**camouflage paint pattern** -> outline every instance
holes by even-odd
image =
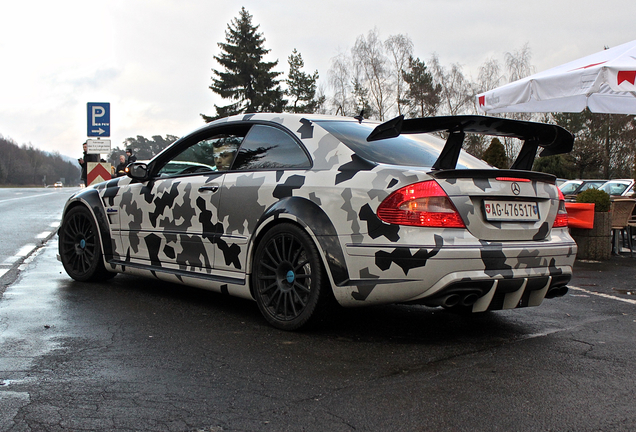
[[[504,293],[503,308],[524,305],[521,299],[528,281],[541,280],[526,296],[526,305],[539,305],[553,277],[571,275],[577,247],[565,228],[552,228],[559,204],[556,185],[538,181],[520,182],[517,197],[538,202],[541,219],[536,222],[487,222],[484,217],[481,200],[512,197],[511,182],[488,179],[456,178],[436,180],[452,200],[467,228],[426,228],[386,224],[376,216],[377,207],[393,191],[410,184],[431,179],[430,168],[399,167],[367,162],[312,120],[317,117],[285,114],[256,114],[223,119],[205,126],[209,129],[234,122],[265,121],[284,127],[308,151],[313,166],[309,169],[212,172],[154,179],[144,182],[122,177],[88,188],[70,199],[65,210],[76,204],[89,206],[97,219],[108,220],[100,226],[105,259],[108,270],[147,276],[249,298],[253,255],[259,236],[274,224],[284,221],[301,225],[317,243],[335,299],[346,307],[422,300],[435,295],[457,282],[484,281],[492,285],[477,303],[482,310],[488,308],[503,280],[520,282],[512,293]],[[98,193],[102,208],[89,198]]]

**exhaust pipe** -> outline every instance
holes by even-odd
[[[559,286],[561,287],[556,287],[550,288],[546,294],[545,298],[551,299],[552,298],[562,297],[566,295],[570,289],[566,286]]]
[[[450,294],[445,296],[440,297],[436,298],[428,299],[427,298],[426,305],[431,306],[441,306],[446,308],[451,307],[458,305],[461,301],[461,297],[457,294]]]
[[[464,306],[471,306],[475,304],[480,297],[477,293],[472,293],[465,295],[461,300],[461,305]]]
[[[453,307],[459,304],[461,300],[461,297],[457,294],[452,294],[447,296],[443,299],[442,306],[447,307]]]
[[[474,305],[478,301],[481,296],[478,292],[456,292],[429,299],[426,299],[425,304],[428,306],[441,306],[445,308],[452,308],[456,306],[460,306],[469,307]]]

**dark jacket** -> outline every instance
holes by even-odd
[[[84,153],[83,156],[83,163],[79,165],[81,165],[81,178],[84,185],[87,185],[87,163],[90,162],[98,162],[100,161],[99,156],[98,154],[90,154]]]
[[[125,162],[121,162],[123,163],[118,164],[115,171],[115,176],[117,177],[126,175],[125,168],[126,168],[128,164]]]

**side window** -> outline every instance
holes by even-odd
[[[245,138],[236,156],[232,170],[256,170],[290,168],[309,168],[311,165],[307,155],[300,146],[293,138],[283,131],[275,127],[263,125],[254,125]]]
[[[218,134],[209,138],[203,139],[188,147],[165,164],[158,172],[159,175],[167,176],[228,170],[236,155],[239,146],[244,139],[244,135],[230,134]]]

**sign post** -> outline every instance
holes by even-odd
[[[111,139],[101,139],[104,137],[110,137],[110,103],[92,103],[90,101],[87,105],[87,137],[99,137],[96,139],[87,139],[87,154],[110,154],[111,150]],[[110,179],[112,166],[108,163],[100,162],[87,162],[87,186]]]

